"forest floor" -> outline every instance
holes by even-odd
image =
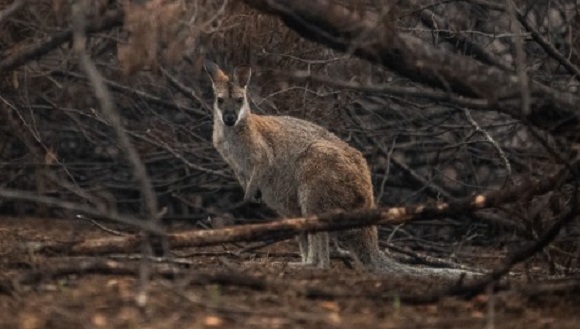
[[[68,257],[64,255],[43,255],[32,252],[26,247],[47,241],[66,241],[111,236],[86,221],[56,220],[25,218],[0,218],[0,328],[280,328],[580,328],[580,293],[571,289],[549,289],[547,293],[539,287],[552,287],[559,282],[542,274],[541,267],[527,264],[528,275],[515,276],[509,280],[509,287],[491,293],[491,289],[472,298],[444,297],[435,302],[419,303],[403,302],[400,296],[425,296],[451,284],[433,279],[412,280],[361,273],[349,268],[340,260],[333,260],[331,270],[302,269],[285,265],[297,248],[292,241],[281,242],[241,256],[232,253],[244,246],[229,245],[175,251],[182,255],[189,254],[190,264],[157,264],[151,270],[154,274],[147,286],[147,299],[139,298],[140,282],[137,273],[105,266],[81,267],[85,263],[139,265],[139,261],[128,258],[96,257]],[[490,268],[501,259],[483,258]],[[514,268],[515,272],[524,272],[524,268]],[[144,306],[138,308],[136,300],[140,300]],[[479,255],[493,254],[482,250]],[[474,265],[473,259],[465,264]]]

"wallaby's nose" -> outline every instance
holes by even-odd
[[[235,124],[236,120],[236,115],[233,113],[224,113],[223,118],[224,124],[228,126],[232,126]]]

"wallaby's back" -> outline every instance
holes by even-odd
[[[263,201],[282,215],[286,217],[300,217],[302,213],[299,202],[297,193],[300,182],[299,177],[302,166],[300,162],[311,145],[318,141],[325,141],[335,143],[343,143],[336,135],[321,127],[301,119],[285,116],[264,116],[251,114],[252,125],[263,141],[271,151],[272,160],[269,166],[260,177],[261,182],[260,187]]]

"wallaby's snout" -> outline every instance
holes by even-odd
[[[236,114],[232,112],[224,112],[223,115],[223,120],[225,125],[228,126],[232,126],[236,124],[237,118]]]
[[[222,121],[224,125],[230,127],[234,126],[246,117],[250,113],[247,97],[247,87],[251,74],[251,68],[243,66],[234,68],[232,79],[227,75],[213,62],[207,62],[205,65],[211,79],[215,98],[214,105],[214,116]]]
[[[245,98],[238,96],[236,97],[229,97],[227,100],[223,98],[217,98],[217,110],[221,113],[223,122],[227,126],[234,126],[238,121],[238,120],[243,113],[245,104]]]

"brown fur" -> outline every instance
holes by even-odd
[[[208,70],[212,78],[215,95],[213,145],[231,167],[245,191],[245,200],[250,200],[260,192],[263,202],[284,217],[298,217],[374,206],[372,183],[367,163],[361,153],[324,128],[309,122],[288,116],[264,116],[251,113],[246,94],[246,86],[249,79],[249,71],[235,71],[232,80],[214,64],[210,64]],[[378,247],[376,226],[337,233],[339,242],[364,265],[372,267],[379,264],[381,257]],[[303,262],[323,268],[328,266],[328,233],[318,233],[299,237]],[[224,118],[226,112],[235,114],[235,124],[229,126]],[[245,100],[236,108],[228,102],[241,95]],[[229,124],[233,122],[230,116]]]

